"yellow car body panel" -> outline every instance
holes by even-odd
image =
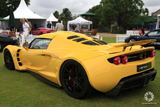
[[[88,77],[89,82],[93,88],[102,92],[107,92],[114,88],[119,82],[122,78],[137,74],[146,71],[155,67],[155,59],[150,57],[143,60],[134,61],[132,62],[128,62],[127,64],[123,64],[115,65],[114,63],[110,63],[107,59],[118,56],[124,55],[133,54],[146,51],[150,51],[154,49],[153,47],[149,47],[143,48],[137,44],[135,43],[136,46],[130,46],[134,44],[133,43],[129,44],[125,43],[115,43],[117,44],[112,43],[105,45],[101,45],[97,43],[99,45],[92,45],[94,46],[82,44],[82,42],[89,40],[93,41],[94,43],[93,38],[87,36],[82,34],[78,33],[59,31],[60,32],[46,34],[36,37],[39,38],[45,38],[52,39],[50,43],[49,44],[47,49],[24,49],[23,47],[19,47],[10,45],[4,48],[9,50],[12,56],[16,70],[28,70],[32,72],[36,73],[49,80],[61,86],[60,75],[60,70],[63,63],[67,60],[71,59],[76,61],[82,65],[85,70]],[[141,65],[145,63],[148,63],[151,62],[151,67],[148,69],[142,70],[144,71],[137,72],[137,65]],[[85,38],[86,40],[78,42],[75,42],[73,38],[72,40],[66,38],[73,35],[75,35],[80,36],[77,38]],[[147,43],[149,42],[147,41],[143,41]],[[126,47],[125,51],[124,47]],[[5,60],[4,63],[5,65]]]

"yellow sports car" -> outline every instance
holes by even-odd
[[[23,44],[23,47],[9,45],[3,49],[3,56],[4,64],[10,71],[15,69],[21,71],[25,70],[29,71],[34,74],[41,79],[42,79],[49,83],[59,87],[63,87],[67,94],[70,96],[78,99],[83,98],[91,94],[92,90],[97,90],[104,93],[108,95],[117,95],[120,91],[131,88],[139,86],[146,86],[149,81],[153,81],[156,75],[155,64],[155,52],[154,47],[146,47],[144,46],[156,40],[148,40],[140,41],[129,43],[107,43],[101,40],[94,38],[89,37],[83,34],[71,32],[61,31],[57,31],[59,32],[41,35],[35,38],[30,44],[26,43]]]

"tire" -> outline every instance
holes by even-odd
[[[135,42],[137,40],[133,39],[130,39],[129,42]]]
[[[4,46],[0,41],[0,52],[2,52],[4,47]]]
[[[43,34],[43,32],[39,33],[42,34]]]
[[[72,97],[77,99],[81,99],[86,97],[87,96],[91,95],[94,89],[91,86],[88,80],[87,74],[86,73],[83,67],[77,62],[73,60],[69,60],[65,62],[62,66],[60,72],[60,79],[62,86],[67,94]]]
[[[14,64],[13,59],[9,50],[7,49],[5,49],[4,54],[4,59],[6,68],[10,70],[14,70],[15,68]]]

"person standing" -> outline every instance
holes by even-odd
[[[29,35],[29,43],[33,40],[33,36],[30,30]],[[30,21],[28,21],[28,24],[30,27],[32,31],[32,25]]]
[[[56,31],[60,31],[63,30],[63,24],[62,24],[60,19],[59,19],[57,24],[56,22],[56,28],[55,29]]]
[[[49,22],[48,21],[47,28],[51,28],[51,23]]]
[[[141,28],[142,34],[144,34],[144,24],[143,22]]]
[[[37,23],[34,23],[34,29],[35,31],[38,27],[37,28]]]
[[[29,33],[31,30],[31,29],[28,24],[29,23],[25,22],[25,18],[21,18],[23,19],[20,19],[21,24],[22,22],[23,30],[22,43],[22,44],[29,41],[28,40]]]

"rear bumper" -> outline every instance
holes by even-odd
[[[141,86],[145,86],[147,85],[149,81],[153,81],[156,76],[157,70],[153,69],[146,71],[138,74],[123,78],[124,79],[121,79],[117,86],[105,94],[108,95],[117,95],[120,91],[136,87]]]

